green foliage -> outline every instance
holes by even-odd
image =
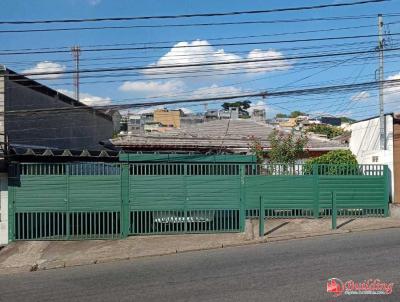
[[[330,139],[334,137],[338,136],[344,133],[344,131],[342,128],[329,125],[325,125],[315,124],[308,127],[307,132],[311,132],[325,135]]]
[[[358,163],[356,158],[354,154],[349,150],[334,150],[315,158],[308,160],[307,163],[316,164],[332,164],[357,165]]]
[[[287,114],[279,113],[277,113],[275,117],[276,118],[286,118],[289,116]]]
[[[299,116],[303,116],[308,114],[305,113],[300,111],[295,111],[291,112],[291,113],[289,117],[291,118],[295,118]]]
[[[226,102],[221,105],[221,107],[225,109],[225,110],[229,110],[229,107],[238,107],[243,110],[249,109],[250,107],[251,101],[238,101],[236,102],[231,102],[233,103]]]
[[[249,114],[246,109],[250,108],[251,103],[252,102],[247,100],[245,101],[227,102],[224,103],[220,106],[225,110],[229,110],[230,107],[239,107],[239,112],[245,115],[249,115]]]
[[[295,164],[295,161],[301,157],[304,152],[304,148],[308,142],[307,137],[301,135],[296,137],[292,131],[289,135],[279,132],[275,130],[269,136],[270,146],[271,150],[268,152],[269,158],[271,163],[275,163],[291,165]]]
[[[113,139],[120,137],[118,136],[119,132],[117,131],[113,131],[112,138]]]
[[[260,140],[253,136],[251,138],[250,149],[251,153],[256,156],[256,159],[258,164],[262,164],[264,160],[264,153],[262,145],[260,141]]]
[[[351,118],[346,117],[342,116],[344,117],[340,117],[342,123],[350,123],[350,124],[355,122],[357,120],[355,120]]]
[[[330,175],[360,175],[361,171],[359,170],[358,165],[357,159],[353,153],[349,150],[334,150],[318,157],[307,160],[305,164],[305,174],[310,174],[312,170],[312,166],[316,164],[319,165],[332,165],[324,169],[320,169],[319,174]]]

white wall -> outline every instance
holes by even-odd
[[[0,173],[0,245],[9,243],[8,242],[8,175],[5,173]]]
[[[349,145],[350,149],[356,156],[359,164],[384,164],[388,165],[390,178],[391,180],[390,197],[394,196],[393,167],[393,119],[392,115],[385,115],[386,127],[386,143],[387,147],[386,150],[380,150],[380,145],[379,134],[380,130],[379,121],[379,117],[372,119],[355,123],[351,125],[351,137]],[[378,156],[378,162],[373,162],[373,157]]]

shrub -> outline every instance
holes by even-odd
[[[315,125],[311,125],[307,130],[307,132],[311,132],[325,135],[330,139],[334,137],[338,136],[344,133],[344,130],[341,128],[333,126],[328,125],[324,125],[314,124]]]
[[[313,166],[314,164],[321,165],[331,165],[319,170],[319,174],[330,175],[357,175],[361,174],[361,170],[359,168],[357,160],[354,154],[349,150],[335,150],[327,153],[321,156],[307,160],[304,168],[305,174],[312,174]]]

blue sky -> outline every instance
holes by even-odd
[[[300,55],[373,49],[377,44],[376,36],[359,39],[287,43],[266,43],[272,41],[377,34],[377,18],[286,23],[209,26],[140,28],[75,31],[34,33],[0,33],[0,50],[50,47],[55,48],[79,45],[83,48],[81,68],[124,67],[171,64],[214,62],[245,59],[281,58],[281,61],[251,64],[230,69],[220,67],[186,70],[184,74],[166,75],[165,70],[154,73],[120,72],[116,75],[106,74],[92,78],[82,75],[81,86],[81,100],[98,105],[110,103],[141,102],[145,99],[152,100],[164,100],[265,91],[272,91],[373,81],[378,62],[375,57],[355,56],[332,58],[285,60],[285,58]],[[1,20],[25,20],[167,15],[269,9],[294,6],[346,2],[350,1],[292,1],[245,1],[239,0],[211,1],[207,0],[197,1],[170,0],[166,1],[143,0],[78,0],[41,1],[4,0],[0,3],[2,12]],[[154,20],[73,24],[27,25],[0,25],[0,30],[92,26],[162,25],[213,22],[226,22],[287,20],[342,16],[355,16],[400,13],[400,1],[393,0],[386,3],[372,4],[343,8],[331,8],[309,11],[223,17],[164,20]],[[301,110],[311,114],[327,113],[335,115],[347,115],[358,119],[377,114],[377,90],[364,90],[337,94],[258,99],[252,99],[253,103],[267,107],[270,117],[277,112]],[[18,72],[27,72],[49,70],[71,70],[73,66],[70,53],[35,54],[0,56],[0,63]],[[87,52],[91,45],[120,44],[137,43],[129,46],[163,46],[163,49],[132,50],[99,52]],[[399,47],[400,16],[384,16],[385,28],[393,34],[388,48]],[[385,78],[400,79],[400,65],[397,51],[388,52],[385,67]],[[40,81],[67,94],[73,90],[71,75]],[[387,88],[386,111],[400,110],[396,100],[400,95],[400,88]],[[266,42],[256,45],[214,46],[219,43]],[[203,109],[203,104],[196,106],[183,106],[196,111]],[[220,104],[210,103],[209,108]]]

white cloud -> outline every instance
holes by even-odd
[[[182,81],[176,80],[172,80],[168,81],[127,81],[122,84],[118,89],[125,92],[134,92],[147,97],[155,96],[159,96],[161,95],[166,96],[181,92],[183,91],[185,85]]]
[[[29,74],[39,73],[54,72],[63,72],[66,68],[66,66],[60,64],[55,62],[49,61],[44,61],[38,63],[33,67],[29,69],[23,70],[22,74],[28,74],[28,77],[35,79],[54,79],[58,78],[62,76],[62,74],[57,74],[37,75],[33,75],[29,76]]]
[[[362,91],[362,92],[356,94],[351,97],[351,100],[354,101],[361,101],[366,100],[370,98],[370,93],[366,91]]]
[[[384,90],[385,94],[385,99],[391,100],[398,99],[400,96],[400,84],[398,83],[387,83],[385,86]],[[386,80],[390,81],[393,80],[398,80],[400,83],[400,71],[399,73],[389,76],[388,76]]]
[[[143,73],[149,76],[170,73],[177,73],[190,71],[197,72],[201,72],[206,70],[219,71],[233,71],[238,72],[242,71],[248,74],[269,72],[279,70],[285,70],[291,67],[290,63],[284,59],[284,55],[280,52],[272,49],[266,51],[258,49],[254,49],[245,56],[241,56],[227,52],[223,49],[216,49],[207,40],[196,40],[191,42],[180,42],[176,44],[164,55],[156,62],[149,65],[149,69],[144,70]],[[247,62],[230,64],[208,65],[187,67],[187,65],[195,64],[220,63],[226,63],[245,60],[273,60],[271,61]],[[182,65],[182,67],[176,68],[167,68],[171,65]],[[164,68],[155,69],[152,67],[164,67]]]
[[[241,88],[236,87],[232,86],[219,86],[216,84],[212,84],[214,85],[199,88],[190,93],[190,98],[211,98],[219,96],[230,96],[241,93],[243,92]]]
[[[264,51],[259,49],[253,49],[247,56],[247,60],[271,60],[269,61],[265,61],[250,63],[246,63],[245,65],[249,73],[255,72],[259,72],[263,73],[268,72],[279,70],[285,70],[291,67],[290,63],[286,59],[285,61],[282,53],[277,51],[273,50]]]
[[[89,106],[99,106],[108,105],[112,103],[112,102],[111,98],[107,97],[101,97],[92,95],[88,93],[80,93],[80,102],[85,104]],[[58,89],[59,92],[71,97],[74,97],[74,93],[72,91],[63,89]]]

